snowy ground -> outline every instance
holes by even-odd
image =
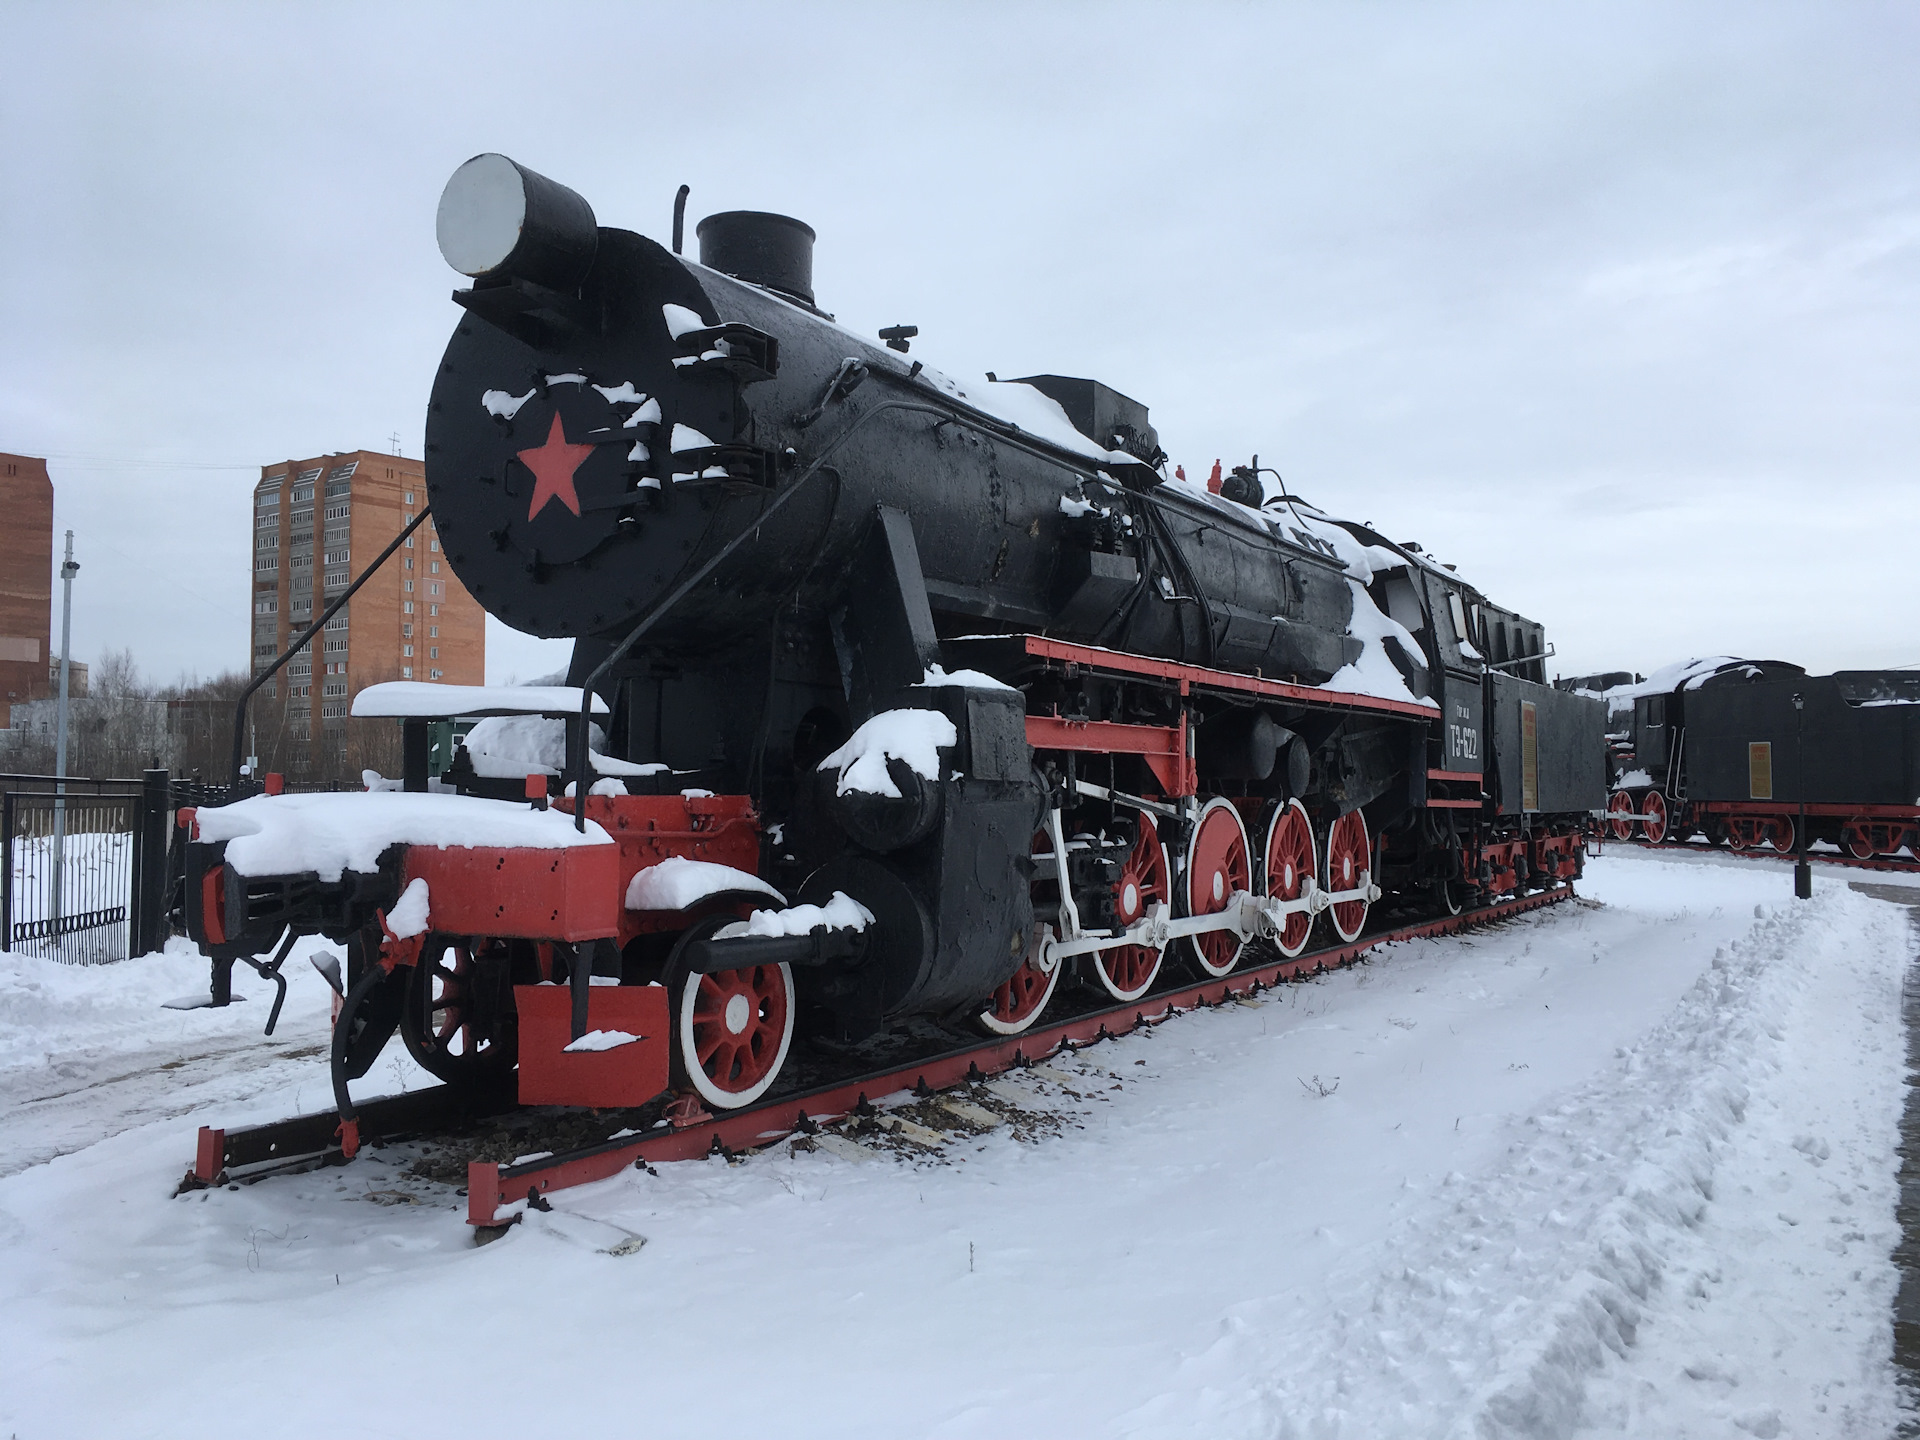
[[[0,1172],[0,1432],[20,1436],[568,1434],[906,1436],[1845,1436],[1889,1434],[1900,1417],[1891,1358],[1896,1131],[1905,1082],[1899,981],[1914,944],[1906,913],[1817,873],[1815,901],[1795,906],[1787,867],[1622,849],[1590,865],[1587,898],[1468,936],[1394,946],[1364,966],[1095,1048],[978,1098],[1058,1116],[1060,1133],[1022,1141],[1006,1125],[913,1160],[846,1146],[658,1167],[563,1195],[493,1246],[473,1248],[458,1198],[378,1153],[347,1168],[171,1199],[199,1123],[256,1120],[324,1104],[325,986],[301,972],[277,1041],[259,1040],[265,994],[226,1012],[159,1011],[157,1001],[205,984],[185,955],[78,973],[11,956],[0,961]],[[390,1090],[419,1075],[382,1059]]]

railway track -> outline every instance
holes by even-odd
[[[1455,933],[1572,898],[1569,883],[1452,915],[1389,924],[1358,938],[1194,983],[1173,983],[1141,1000],[1120,1004],[1087,998],[1076,1013],[1016,1036],[972,1039],[956,1044],[953,1031],[927,1031],[851,1075],[819,1079],[825,1062],[798,1066],[794,1085],[751,1107],[716,1115],[684,1108],[664,1119],[657,1108],[596,1116],[605,1126],[630,1117],[648,1128],[616,1128],[610,1138],[514,1163],[474,1160],[467,1167],[468,1223],[483,1233],[508,1222],[526,1204],[540,1205],[547,1193],[611,1177],[632,1166],[757,1149],[858,1111],[870,1101],[907,1090],[925,1093],[984,1078],[1281,983],[1350,964],[1371,949],[1397,941]],[[327,1111],[245,1128],[200,1127],[195,1158],[182,1188],[255,1181],[280,1172],[342,1161],[336,1136],[337,1114]],[[476,1095],[442,1085],[360,1105],[362,1143],[389,1143],[425,1138],[516,1110],[510,1094]]]
[[[1799,857],[1791,851],[1781,852],[1770,849],[1735,849],[1730,846],[1690,841],[1664,840],[1657,843],[1634,837],[1623,840],[1608,836],[1603,843],[1589,842],[1589,854],[1603,854],[1604,845],[1619,844],[1657,852],[1713,854],[1755,860],[1797,861]],[[1895,873],[1920,874],[1920,860],[1881,855],[1862,859],[1843,852],[1809,851],[1805,857],[1811,863],[1856,870],[1871,870]]]

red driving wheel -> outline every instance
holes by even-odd
[[[1663,842],[1668,832],[1668,805],[1659,791],[1648,791],[1643,798],[1640,812],[1644,820],[1644,837],[1650,842],[1657,845]]]
[[[1370,844],[1365,819],[1359,810],[1353,810],[1335,820],[1329,830],[1326,851],[1326,888],[1333,893],[1355,890],[1370,879]],[[1370,903],[1365,898],[1335,903],[1328,909],[1336,932],[1343,941],[1350,942],[1358,937],[1364,926]]]
[[[1172,891],[1169,860],[1150,816],[1143,813],[1139,818],[1139,833],[1121,874],[1114,884],[1115,912],[1123,929],[1147,915],[1155,905],[1169,901]],[[1143,996],[1157,975],[1164,955],[1164,948],[1148,945],[1129,945],[1093,952],[1092,965],[1098,984],[1117,1000],[1130,1001]]]
[[[1298,799],[1292,799],[1273,812],[1267,831],[1265,850],[1266,895],[1275,900],[1297,901],[1317,869],[1312,830],[1305,808]],[[1312,914],[1304,910],[1289,914],[1275,942],[1285,958],[1295,958],[1305,949],[1312,927]]]
[[[1057,963],[1051,971],[1043,973],[1037,962],[1038,957],[1031,956],[1016,973],[995,990],[978,1017],[979,1023],[991,1033],[1006,1035],[1018,1034],[1031,1027],[1045,1008],[1053,992],[1060,968]]]
[[[1235,893],[1252,889],[1250,849],[1246,829],[1234,804],[1218,796],[1207,803],[1193,829],[1187,851],[1183,887],[1186,914],[1198,917],[1225,911]],[[1190,936],[1191,952],[1202,970],[1210,977],[1221,977],[1233,970],[1245,943],[1232,931],[1221,930]]]
[[[1768,821],[1769,837],[1775,851],[1780,854],[1789,854],[1796,850],[1795,835],[1795,820],[1789,816],[1773,816]]]
[[[1608,823],[1613,838],[1624,841],[1630,838],[1634,826],[1630,818],[1634,813],[1634,803],[1632,795],[1625,791],[1616,791],[1609,799],[1607,809],[1610,816],[1614,817]]]

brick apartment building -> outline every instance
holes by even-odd
[[[399,456],[359,450],[265,466],[254,496],[251,662],[254,674],[264,669],[390,543],[426,502],[423,463]],[[485,679],[484,611],[450,573],[431,518],[260,694],[269,701],[284,698],[289,739],[303,743],[330,734],[341,751],[351,697],[369,684],[398,679],[479,685]]]
[[[44,459],[0,453],[0,729],[12,725],[11,705],[47,697],[51,632],[53,532],[53,489]]]

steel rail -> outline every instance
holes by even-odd
[[[468,1171],[468,1223],[483,1231],[510,1222],[520,1206],[542,1202],[546,1193],[600,1180],[654,1161],[673,1161],[756,1149],[853,1112],[870,1100],[907,1090],[937,1090],[1044,1060],[1052,1055],[1156,1025],[1198,1007],[1217,1005],[1281,981],[1347,965],[1372,948],[1397,941],[1449,933],[1513,916],[1573,897],[1572,885],[1567,884],[1475,910],[1396,927],[1289,959],[1273,961],[1127,1003],[1113,1004],[1014,1036],[985,1039],[935,1055],[705,1119],[513,1165],[473,1160]]]
[[[1015,1036],[988,1038],[769,1100],[691,1124],[611,1141],[515,1166],[476,1161],[469,1163],[469,1224],[490,1227],[502,1206],[610,1176],[638,1162],[698,1158],[716,1150],[748,1150],[856,1109],[864,1100],[907,1089],[940,1087],[1032,1063],[1066,1049],[1108,1038],[1290,979],[1347,965],[1371,948],[1403,940],[1452,933],[1571,898],[1570,884],[1458,914],[1419,921],[1197,983],[1183,985],[1128,1003],[1110,1003]],[[339,1155],[337,1110],[245,1127],[199,1127],[195,1160],[181,1188],[200,1188],[242,1177],[250,1182],[289,1167],[328,1162]],[[509,1093],[473,1094],[443,1085],[367,1102],[359,1106],[362,1142],[414,1138],[451,1124],[516,1109]]]

